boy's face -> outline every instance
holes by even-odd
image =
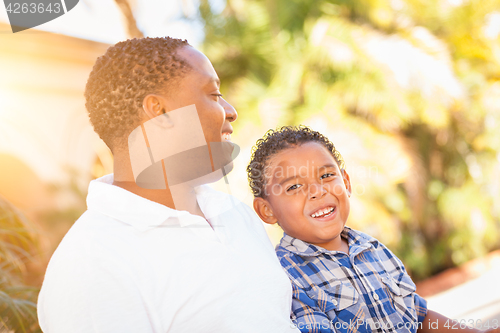
[[[265,190],[268,198],[255,198],[254,207],[259,216],[266,222],[272,224],[277,222],[288,235],[322,247],[328,250],[341,250],[342,243],[340,235],[348,218],[350,208],[349,199],[351,189],[349,178],[346,172],[340,170],[337,163],[332,155],[321,143],[309,142],[285,150],[272,157],[269,162],[269,167],[266,175],[268,179]]]

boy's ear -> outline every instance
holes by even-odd
[[[265,223],[270,224],[274,224],[278,222],[276,217],[275,217],[271,207],[268,202],[268,201],[260,197],[256,197],[258,198],[254,198],[253,205],[254,209],[257,214]]]
[[[342,170],[342,174],[344,183],[346,187],[348,194],[349,198],[350,197],[352,192],[351,187],[350,177],[349,176],[347,172],[343,169]]]

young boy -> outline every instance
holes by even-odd
[[[303,332],[438,332],[460,327],[444,316],[427,309],[426,301],[416,293],[416,287],[400,260],[380,242],[368,235],[345,226],[350,210],[349,199],[351,192],[351,184],[340,154],[326,137],[304,126],[296,127],[283,127],[276,131],[270,131],[258,141],[247,169],[249,180],[254,196],[254,209],[264,222],[271,224],[278,223],[285,233],[276,249],[281,264],[291,280],[293,291],[292,311],[291,316],[296,326]],[[465,332],[478,332],[474,329],[461,328]]]

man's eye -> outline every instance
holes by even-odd
[[[335,174],[333,173],[326,173],[319,178],[324,179],[326,178],[335,176]]]
[[[298,184],[295,184],[290,186],[285,190],[288,192],[296,189],[300,187],[302,185]]]

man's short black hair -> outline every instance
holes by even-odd
[[[345,168],[344,162],[342,156],[336,149],[333,143],[326,137],[320,133],[309,128],[309,127],[301,125],[302,126],[284,126],[275,130],[269,130],[262,138],[258,140],[252,151],[252,157],[247,169],[248,181],[253,193],[254,197],[260,197],[265,198],[266,175],[265,173],[269,160],[278,153],[284,150],[310,142],[316,142],[322,144],[332,155],[341,170]]]
[[[90,119],[95,131],[111,150],[116,143],[123,144],[132,130],[140,125],[139,111],[146,95],[153,93],[160,93],[173,84],[171,79],[183,76],[190,68],[189,64],[175,53],[179,48],[188,45],[187,41],[168,37],[160,38],[144,38],[127,40],[110,47],[103,56],[98,58],[88,79],[85,90],[86,106]]]

